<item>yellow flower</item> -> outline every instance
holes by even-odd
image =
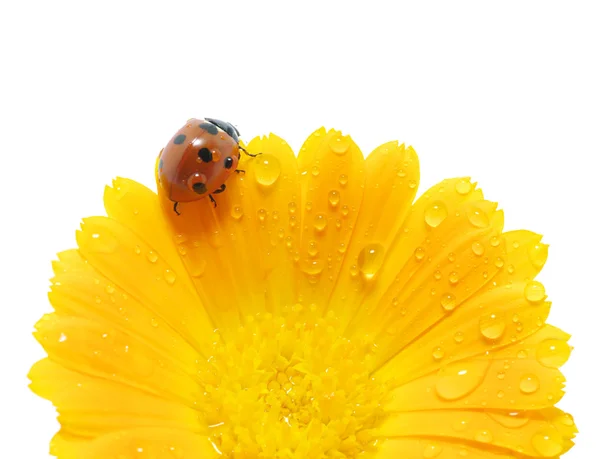
[[[570,357],[569,335],[545,323],[550,307],[543,285],[534,279],[546,261],[548,248],[537,234],[527,231],[503,232],[503,215],[468,178],[447,179],[427,191],[413,204],[419,179],[418,157],[412,148],[389,141],[365,158],[350,137],[321,128],[308,137],[297,159],[287,143],[274,135],[252,140],[247,148],[264,155],[243,160],[246,173],[230,178],[214,209],[208,199],[180,204],[178,217],[169,200],[130,180],[118,178],[103,196],[108,217],[86,218],[77,234],[78,248],[59,254],[49,298],[56,311],[40,319],[35,336],[50,355],[31,368],[32,391],[54,402],[62,428],[52,441],[51,452],[60,458],[332,458],[556,458],[570,449],[576,430],[571,416],[554,407],[563,395],[564,378],[558,369]]]

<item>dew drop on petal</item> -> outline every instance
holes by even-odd
[[[341,210],[342,216],[347,217],[349,213],[349,209],[348,205],[343,205]]]
[[[484,246],[481,242],[475,241],[477,242],[473,242],[472,246],[472,250],[475,255],[478,256],[479,256],[483,255],[484,251],[485,251]]]
[[[262,186],[268,188],[275,184],[281,173],[281,166],[279,161],[275,156],[268,154],[264,154],[254,160],[256,160],[254,168],[256,182]]]
[[[93,233],[85,232],[81,233],[85,239],[88,247],[91,252],[100,253],[113,253],[117,248],[119,244],[118,241],[114,235],[106,229],[99,229]]]
[[[204,275],[207,263],[206,260],[199,260],[193,264],[190,271],[192,276],[192,277],[199,278],[203,276]]]
[[[340,195],[339,191],[335,190],[330,190],[328,194],[328,199],[330,206],[334,208],[337,207],[340,201]]]
[[[533,303],[537,303],[541,301],[546,297],[545,290],[544,286],[540,282],[536,281],[530,281],[526,286],[524,291],[525,297],[528,301]]]
[[[348,181],[348,176],[345,174],[341,174],[339,177],[339,184],[343,187],[347,185]]]
[[[175,283],[176,279],[176,274],[170,269],[165,269],[164,274],[165,281],[170,285],[172,285]]]
[[[369,280],[373,279],[383,264],[385,252],[384,247],[378,243],[372,243],[365,246],[359,253],[357,262],[359,269],[365,280]]]
[[[318,253],[318,251],[317,242],[313,240],[314,241],[309,241],[308,248],[308,252],[311,257],[315,257]]]
[[[319,166],[315,165],[314,165],[311,170],[311,174],[315,177],[317,177],[319,174],[320,173]]]
[[[563,450],[563,442],[560,433],[554,429],[545,429],[533,435],[532,440],[532,445],[536,452],[543,457],[555,457],[560,455]]]
[[[339,133],[336,137],[332,138],[329,142],[329,146],[332,151],[337,155],[341,155],[345,154],[348,150],[350,146],[350,140],[349,136],[343,136]]]
[[[257,215],[258,219],[261,223],[266,221],[267,215],[267,211],[263,208],[262,208],[257,211]]]
[[[482,430],[482,431],[477,432],[475,436],[475,440],[478,442],[485,443],[491,443],[493,439],[493,437],[490,431],[486,430]]]
[[[430,227],[434,228],[440,225],[444,221],[448,214],[447,207],[443,202],[439,201],[435,201],[429,205],[426,209],[424,213],[425,221]]]
[[[451,272],[449,275],[448,279],[450,284],[457,284],[459,280],[459,277],[457,273],[455,272]]]
[[[150,261],[152,263],[156,263],[158,260],[158,256],[154,251],[150,250],[149,252],[148,250],[147,256],[146,254],[148,261]]]
[[[478,387],[482,382],[486,374],[489,367],[489,361],[485,360],[473,360],[453,363],[440,369],[435,386],[436,392],[438,396],[445,400],[456,400],[466,396]]]
[[[521,428],[529,422],[529,418],[525,414],[521,412],[498,413],[492,412],[488,412],[488,416],[501,425],[505,427],[514,429]]]
[[[414,252],[415,259],[418,261],[422,261],[425,256],[425,249],[422,247],[417,247]]]
[[[290,215],[295,214],[296,212],[297,207],[296,203],[292,201],[288,203],[288,211]]]
[[[570,347],[566,341],[554,339],[543,340],[538,346],[536,353],[536,357],[539,363],[549,368],[558,368],[564,364],[568,360],[570,353]]]
[[[543,267],[548,257],[548,245],[541,243],[532,244],[528,251],[528,255],[531,262],[534,267],[540,269]]]
[[[495,340],[501,337],[505,330],[506,326],[503,314],[490,313],[492,314],[485,314],[480,317],[479,326],[481,334],[487,339],[491,340]]]
[[[526,394],[530,394],[536,392],[539,388],[540,383],[538,377],[532,374],[527,374],[522,377],[519,384],[520,391]]]
[[[441,304],[442,308],[446,311],[452,311],[456,306],[456,300],[455,296],[451,293],[447,293],[442,295],[441,300]]]
[[[442,348],[440,347],[435,347],[432,353],[432,357],[437,361],[441,360],[444,356],[445,354]]]
[[[430,459],[438,457],[441,453],[443,448],[439,445],[434,443],[430,443],[425,446],[423,453],[423,457],[426,459]]]
[[[483,228],[489,226],[489,219],[486,213],[477,207],[473,205],[467,212],[467,217],[470,223],[474,226],[478,228]]]
[[[471,184],[468,180],[462,179],[456,183],[455,188],[456,192],[461,195],[465,195],[469,194],[472,188]]]
[[[492,236],[490,239],[490,243],[492,247],[496,247],[500,245],[500,238],[497,236]]]
[[[243,208],[240,206],[235,206],[231,208],[231,216],[236,220],[240,220],[243,215]]]
[[[325,214],[319,214],[315,216],[314,223],[314,227],[316,231],[320,232],[324,231],[327,225],[327,218]]]
[[[313,276],[320,274],[323,270],[325,264],[323,260],[319,259],[307,259],[301,264],[301,268],[304,273],[308,275]]]

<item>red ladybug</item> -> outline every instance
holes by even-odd
[[[212,195],[223,192],[226,188],[225,182],[233,172],[244,172],[237,169],[241,150],[250,156],[258,156],[249,153],[239,145],[239,131],[230,123],[210,118],[203,119],[190,119],[173,137],[159,155],[158,172],[159,182],[169,199],[174,202],[174,210],[179,216],[178,207],[179,202],[188,202],[198,200],[208,196],[216,207],[216,202]]]

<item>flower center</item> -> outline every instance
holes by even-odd
[[[359,342],[351,341],[341,335],[341,331],[333,314],[318,318],[314,306],[310,311],[296,305],[279,317],[268,314],[246,318],[246,324],[229,340],[216,340],[211,358],[201,364],[200,375],[204,392],[199,406],[208,427],[208,433],[215,449],[225,457],[272,457],[279,452],[296,453],[303,457],[337,456],[350,458],[375,449],[377,440],[371,432],[383,419],[382,401],[386,393],[385,386],[369,375],[369,362],[373,349],[367,338]]]

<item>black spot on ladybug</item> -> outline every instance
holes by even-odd
[[[194,184],[193,185],[193,190],[198,194],[202,194],[206,193],[207,189],[205,184],[203,183],[196,183]]]
[[[179,135],[175,137],[174,142],[174,144],[181,144],[185,141],[186,137],[187,136],[183,134],[179,134]]]
[[[218,133],[218,128],[214,125],[210,123],[202,123],[198,126],[203,129],[210,134],[215,135]]]
[[[236,143],[239,143],[239,136],[240,134],[237,128],[230,123],[223,121],[215,119],[210,118],[206,118],[206,120],[220,128],[225,132],[231,137],[233,138]]]
[[[233,165],[233,158],[231,157],[226,157],[224,161],[224,166],[226,169],[230,169]]]
[[[211,162],[212,160],[212,155],[211,151],[207,148],[201,148],[198,153],[198,157],[204,162]]]

